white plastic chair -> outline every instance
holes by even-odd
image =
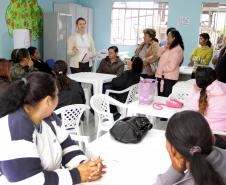
[[[62,125],[69,133],[72,137],[73,138],[79,142],[84,142],[86,146],[89,142],[89,136],[83,136],[83,125],[80,125],[80,120],[82,115],[84,111],[88,110],[91,108],[87,105],[83,104],[72,104],[74,105],[70,105],[62,107],[54,111],[56,114],[61,116],[62,124]]]
[[[128,92],[127,98],[125,102],[125,104],[131,103],[132,102],[137,99],[137,96],[136,96],[138,92],[138,84],[135,84],[123,90],[119,91],[117,91],[109,89],[106,90],[105,94],[108,95],[111,93],[117,94],[121,94],[127,92]]]
[[[123,115],[124,110],[127,109],[127,105],[120,102],[105,94],[95,94],[95,95],[91,97],[90,102],[91,107],[95,112],[98,116],[97,136],[96,138],[98,138],[101,131],[105,131],[106,132],[113,126],[115,122],[112,113],[110,113],[110,105],[115,105],[115,106],[120,108],[119,111],[120,114],[121,112],[121,117],[117,119],[119,119],[124,117],[127,115]]]
[[[214,134],[222,136],[226,136],[226,132],[222,131],[212,131],[213,133]]]

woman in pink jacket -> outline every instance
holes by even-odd
[[[212,68],[208,67],[198,67],[196,71],[196,84],[192,89],[189,100],[189,104],[190,108],[201,113],[203,115],[204,115],[213,131],[221,131],[226,132],[226,102],[225,104],[226,96],[226,84],[216,80],[216,74],[214,70]],[[224,144],[225,149],[226,148],[226,144]]]
[[[167,40],[167,46],[160,48],[158,52],[158,56],[160,57],[158,67],[155,76],[157,77],[158,81],[158,95],[167,97],[171,94],[173,85],[176,83],[179,77],[179,68],[183,58],[183,54],[184,46],[182,38],[178,30],[173,30],[168,33]],[[164,82],[162,81],[161,85],[162,85],[160,89],[160,80],[164,78]]]

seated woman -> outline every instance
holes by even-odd
[[[29,53],[27,49],[23,48],[21,49],[17,49],[13,50],[11,55],[13,63],[13,66],[11,68],[11,78],[12,80],[16,80],[21,78],[25,76],[28,72],[30,72],[34,70],[33,61],[32,61]]]
[[[30,56],[33,62],[34,68],[35,68],[40,71],[44,72],[51,73],[51,70],[47,63],[46,63],[41,60],[41,56],[39,50],[35,47],[29,47],[28,50],[30,54]]]
[[[153,29],[148,28],[143,30],[144,36],[143,38],[144,40],[139,46],[136,50],[135,54],[141,58],[142,58],[144,67],[143,71],[141,75],[144,78],[152,78],[154,77],[157,66],[158,57],[157,55],[159,47],[158,41],[157,43],[156,40],[156,31]]]
[[[215,69],[216,73],[217,79],[218,80],[224,83],[226,83],[226,35],[225,37],[225,47],[222,48],[220,52],[217,60]]]
[[[57,61],[56,61],[53,67],[53,72],[55,75],[59,92],[58,97],[59,97],[59,101],[56,109],[57,109],[64,106],[74,104],[84,104],[85,102],[85,97],[84,92],[80,84],[77,82],[67,77],[67,71],[68,67],[65,61],[59,60]]]
[[[204,65],[208,66],[210,62],[213,55],[213,48],[211,47],[212,45],[210,41],[210,37],[208,33],[201,33],[199,39],[199,43],[201,47],[196,48],[194,49],[190,58],[190,63],[187,65],[192,66],[193,66],[193,70],[192,77],[193,78],[195,77],[195,73],[198,66],[200,65]]]
[[[1,150],[0,161],[0,165],[1,175],[5,176],[7,180],[11,183],[30,184],[34,183],[38,185],[48,184],[61,185],[67,185],[78,184],[82,182],[98,180],[102,176],[104,167],[100,158],[93,160],[88,160],[84,154],[70,137],[61,126],[61,122],[59,119],[53,112],[58,103],[58,90],[55,79],[49,74],[41,72],[32,72],[25,77],[12,83],[7,93],[7,97],[0,103],[0,114],[6,115],[0,119],[0,142],[0,146],[5,150]]]
[[[215,68],[217,64],[219,60],[218,60],[220,56],[221,54],[222,56],[222,52],[223,54],[226,47],[226,35],[224,35],[223,38],[221,46],[214,57],[212,59],[212,63],[214,66]]]
[[[11,62],[5,59],[0,59],[0,84],[7,83],[7,84],[10,83],[11,79],[10,75],[11,63]]]
[[[177,113],[170,118],[167,127],[165,135],[166,137],[166,148],[168,152],[171,159],[172,165],[165,173],[158,176],[157,181],[155,185],[212,185],[226,185],[226,175],[225,171],[226,167],[226,151],[222,149],[213,146],[214,144],[214,138],[212,134],[209,126],[206,120],[200,113],[192,111],[182,111],[184,112]]]
[[[142,71],[143,67],[143,62],[141,58],[139,57],[132,57],[132,58],[128,63],[128,70],[122,73],[123,74],[113,79],[111,83],[111,89],[121,91],[119,90],[123,90],[135,84],[139,83],[140,79],[140,75]],[[128,92],[118,95],[119,94],[112,94],[111,96],[121,102],[125,102],[128,94]]]
[[[226,131],[226,103],[222,100],[226,99],[226,84],[216,80],[216,74],[214,70],[212,68],[208,67],[198,67],[197,69],[195,79],[196,77],[196,85],[194,85],[189,98],[189,105],[191,109],[199,112],[203,115],[204,115],[210,125],[210,128],[215,131]]]
[[[11,81],[10,75],[11,63],[11,62],[5,59],[0,59],[0,99],[2,96],[2,95],[7,89],[8,88]],[[1,100],[0,101],[1,103]]]
[[[200,112],[207,120],[209,124],[211,129],[214,131],[221,131],[225,132],[226,130],[226,105],[224,101],[222,101],[226,99],[226,84],[216,80],[216,74],[214,70],[212,68],[208,67],[198,67],[196,71],[196,84],[193,88],[190,95],[189,102],[189,107],[193,110]],[[217,141],[216,145],[222,148],[226,148],[226,142],[221,141],[221,138],[217,136]]]
[[[118,48],[116,46],[112,46],[108,48],[108,56],[102,60],[97,70],[97,73],[99,73],[114,74],[118,76],[122,74],[124,70],[124,64],[118,56]]]

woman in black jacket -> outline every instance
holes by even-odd
[[[51,73],[51,69],[48,65],[47,63],[42,61],[41,58],[39,50],[35,47],[32,47],[32,46],[28,48],[29,53],[34,65],[34,68],[38,69],[40,71],[44,72]]]
[[[57,109],[64,106],[74,104],[85,104],[85,97],[84,92],[80,84],[77,82],[67,77],[67,69],[68,67],[65,61],[59,60],[57,61],[56,61],[53,67],[53,72],[55,75],[57,81],[57,85],[59,92],[58,96],[59,98]]]
[[[215,70],[216,72],[217,80],[222,81],[220,82],[226,83],[226,45],[221,51],[219,55],[219,56],[216,66]]]
[[[142,71],[143,67],[143,62],[141,58],[139,57],[131,57],[133,58],[129,61],[128,62],[128,70],[124,72],[119,76],[113,79],[111,83],[112,83],[112,89],[118,91],[123,90],[139,82],[140,80],[140,75]],[[128,92],[118,95],[119,94],[112,94],[110,95],[119,101],[124,103],[126,100],[128,93]]]

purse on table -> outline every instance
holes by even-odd
[[[165,106],[172,108],[183,108],[183,103],[174,98],[170,98],[170,99],[165,102],[167,103],[154,103],[153,106],[154,109],[161,110],[162,110],[164,105]]]
[[[149,130],[151,129],[153,125],[150,122],[146,117],[132,116],[134,117],[126,117],[116,122],[112,128],[110,130],[110,134],[117,140],[124,143],[137,143],[141,141],[141,140],[148,131]]]

